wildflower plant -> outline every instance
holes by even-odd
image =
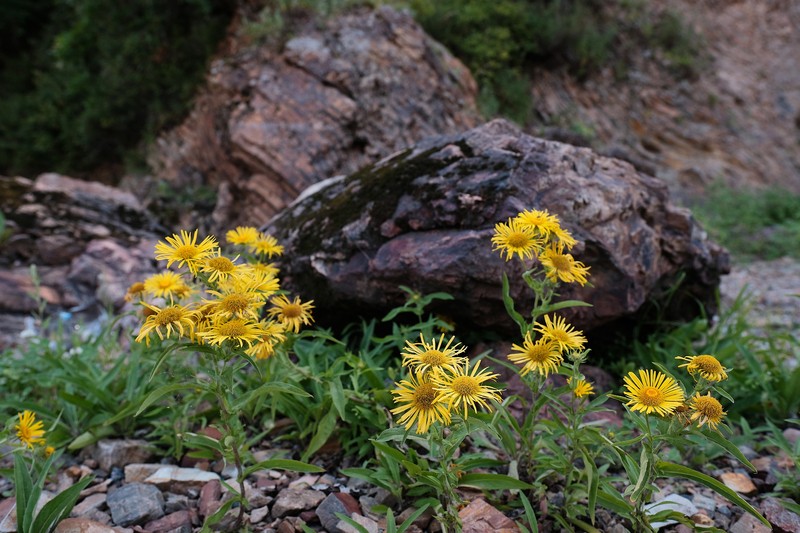
[[[37,507],[47,477],[54,462],[61,454],[52,446],[48,445],[43,421],[39,420],[34,412],[26,410],[7,422],[5,427],[0,433],[0,446],[3,450],[2,456],[13,453],[14,463],[14,478],[17,525],[16,531],[22,533],[51,533],[61,520],[69,516],[82,490],[86,488],[92,480],[91,476],[85,477],[44,504],[37,513]]]
[[[199,399],[211,397],[220,411],[216,427],[223,436],[218,440],[207,436],[188,433],[184,436],[191,444],[221,455],[235,467],[238,490],[228,487],[235,496],[206,522],[207,527],[220,519],[234,503],[240,504],[236,527],[241,526],[247,501],[244,496],[245,478],[256,470],[264,468],[284,468],[300,471],[320,471],[318,467],[298,461],[274,458],[245,468],[248,437],[243,416],[253,404],[269,394],[277,392],[308,396],[303,390],[270,379],[270,361],[278,359],[300,327],[312,323],[313,302],[302,302],[298,297],[290,301],[281,290],[276,267],[268,261],[284,251],[274,238],[250,227],[239,227],[227,233],[226,238],[235,255],[226,255],[214,236],[199,239],[197,231],[182,231],[159,242],[155,248],[155,258],[166,263],[167,270],[150,277],[130,292],[132,299],[138,299],[144,320],[135,341],[148,344],[157,337],[163,351],[151,374],[155,375],[167,357],[180,350],[188,358],[196,358],[199,371],[184,382],[169,383],[152,392],[139,408],[139,413],[164,396],[180,391]],[[253,390],[243,390],[244,374],[256,372],[263,382]]]

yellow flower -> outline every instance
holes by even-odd
[[[302,303],[299,297],[295,297],[291,302],[285,295],[281,295],[270,300],[274,307],[268,310],[269,317],[276,319],[279,322],[288,330],[298,333],[300,329],[301,325],[308,325],[314,322],[310,312],[313,308],[313,300],[308,302]]]
[[[536,233],[545,237],[549,237],[551,233],[560,228],[559,220],[557,216],[552,214],[545,210],[526,210],[521,212],[517,215],[516,220],[520,226],[528,227],[534,230]]]
[[[261,323],[262,329],[264,333],[259,341],[246,351],[247,354],[258,359],[265,359],[271,357],[275,352],[275,347],[286,340],[285,331],[281,324],[273,321]]]
[[[193,275],[197,275],[199,267],[201,266],[203,260],[212,256],[217,250],[217,244],[215,238],[210,236],[206,237],[198,244],[197,242],[198,230],[191,233],[182,229],[179,235],[175,234],[171,237],[166,237],[167,243],[160,241],[156,244],[155,251],[156,251],[155,258],[158,260],[166,260],[168,269],[172,264],[177,262],[179,267],[186,265]]]
[[[558,316],[551,322],[549,315],[544,315],[545,324],[535,324],[534,329],[542,334],[543,338],[557,344],[561,352],[573,350],[582,350],[586,342],[586,340],[581,331],[575,330],[573,326],[566,323],[563,317]]]
[[[698,393],[690,402],[690,407],[694,409],[694,413],[691,416],[690,420],[699,420],[698,428],[707,423],[713,429],[717,429],[717,425],[722,421],[722,419],[726,414],[723,410],[722,406],[718,400],[712,397],[710,391],[707,396],[703,396]]]
[[[260,233],[255,227],[243,226],[239,226],[234,230],[229,230],[226,234],[226,239],[229,244],[249,245],[254,243],[258,238]]]
[[[433,422],[438,421],[445,425],[449,424],[451,420],[449,408],[441,402],[442,396],[435,388],[433,383],[429,379],[429,375],[421,372],[416,372],[407,379],[396,383],[397,389],[393,390],[394,402],[399,405],[391,410],[392,414],[403,414],[398,420],[398,424],[403,424],[405,428],[410,429],[416,422],[417,426],[416,434],[426,433]]]
[[[495,225],[495,233],[492,238],[493,250],[500,250],[501,256],[505,253],[506,257],[506,261],[512,259],[515,254],[521,259],[531,259],[536,256],[543,245],[544,241],[541,237],[537,236],[534,230],[531,226],[523,226],[515,219],[509,219],[508,223],[499,223]]]
[[[479,369],[479,362],[474,365],[470,373],[469,360],[464,360],[464,366],[458,365],[452,374],[441,372],[432,373],[432,379],[436,390],[442,393],[441,401],[446,402],[448,407],[452,411],[454,407],[459,412],[463,406],[463,417],[467,419],[469,409],[476,410],[478,405],[491,410],[488,400],[500,401],[500,396],[497,390],[482,384],[489,380],[494,380],[498,375],[490,372],[486,369]]]
[[[575,383],[570,377],[569,384],[572,388],[573,394],[578,398],[582,398],[589,395],[594,394],[593,385],[587,381],[583,379],[577,380]]]
[[[539,257],[541,263],[544,267],[546,272],[546,278],[554,282],[562,281],[566,283],[571,283],[576,282],[583,286],[587,283],[588,268],[581,262],[575,260],[571,254],[567,253],[563,253],[563,244],[549,246]]]
[[[173,332],[177,333],[181,336],[191,336],[193,332],[195,325],[193,318],[194,313],[187,308],[179,305],[174,305],[161,309],[155,306],[142,302],[142,305],[151,312],[142,326],[136,340],[138,343],[144,340],[149,347],[150,335],[154,330],[160,339],[170,338]]]
[[[260,275],[261,275],[265,278],[274,278],[278,275],[279,271],[278,267],[273,263],[267,263],[255,262],[248,265],[251,268]]]
[[[458,356],[467,349],[458,342],[454,343],[456,337],[452,336],[444,346],[444,332],[438,341],[434,339],[428,343],[420,333],[420,341],[414,344],[406,340],[406,345],[401,353],[403,366],[408,366],[416,372],[423,372],[445,370],[455,372],[457,365],[464,359]]]
[[[641,411],[647,414],[656,413],[662,416],[667,416],[684,403],[684,395],[682,390],[674,379],[662,373],[651,370],[639,370],[639,376],[630,371],[624,378],[625,388],[628,389],[624,393],[629,400],[626,404],[633,411]]]
[[[216,297],[214,300],[204,300],[204,303],[212,307],[210,313],[212,320],[220,319],[225,320],[236,317],[258,321],[260,317],[260,311],[264,304],[264,301],[258,292],[222,292],[208,289],[208,293]]]
[[[516,344],[512,344],[512,349],[518,351],[508,355],[508,359],[516,364],[524,364],[521,373],[522,377],[531,371],[534,371],[540,375],[547,377],[550,372],[556,372],[563,359],[558,347],[558,344],[544,338],[540,338],[534,343],[531,338],[531,333],[527,331],[522,347]]]
[[[28,448],[32,448],[36,444],[44,444],[44,437],[45,431],[43,428],[43,422],[35,420],[35,414],[28,410],[18,414],[19,421],[14,427],[17,436],[20,442]]]
[[[252,348],[254,342],[258,342],[264,334],[264,330],[260,323],[240,318],[233,318],[226,321],[215,321],[205,330],[197,333],[196,335],[208,343],[214,345],[220,345],[228,340],[240,347],[247,343],[248,348]]]
[[[235,262],[238,258],[238,256],[232,260],[224,256],[217,250],[216,254],[210,257],[206,258],[202,264],[201,272],[209,274],[208,281],[212,283],[216,282],[217,280],[222,281],[226,280],[237,268]]]
[[[128,289],[124,297],[125,301],[131,302],[135,299],[141,299],[143,295],[145,288],[145,284],[142,282],[134,282]]]
[[[55,448],[52,446],[46,446],[44,450],[44,454],[46,458],[48,458],[55,452]]]
[[[687,361],[687,363],[678,366],[679,368],[686,367],[688,372],[693,375],[698,372],[701,377],[709,381],[718,382],[728,378],[726,370],[718,360],[714,356],[708,355],[699,355],[695,356],[680,356],[675,359]]]
[[[181,275],[171,271],[164,271],[164,272],[152,275],[145,280],[144,285],[145,292],[157,298],[167,298],[171,301],[176,297],[180,297],[186,294],[189,290],[184,281]]]
[[[270,235],[261,233],[255,242],[251,243],[249,247],[252,252],[257,254],[264,255],[270,258],[277,255],[281,255],[284,251],[283,246],[279,245],[274,237]]]

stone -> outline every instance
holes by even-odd
[[[747,496],[751,496],[757,494],[757,489],[749,475],[737,472],[725,472],[720,475],[719,478],[726,486],[739,493]]]
[[[662,499],[645,505],[645,513],[650,516],[666,510],[671,510],[683,514],[684,516],[691,517],[698,513],[698,509],[694,503],[685,497],[675,494],[669,494]],[[677,523],[674,519],[661,522],[654,522],[650,525],[656,529],[669,525]]]
[[[119,533],[122,528],[117,528],[82,517],[68,518],[61,521],[55,528],[54,533]]]
[[[189,498],[185,495],[171,493],[171,491],[163,494],[165,501],[165,513],[170,514],[177,511],[186,510],[190,508]]]
[[[519,532],[518,526],[509,518],[482,499],[480,498],[474,500],[459,511],[459,516],[462,522],[462,529],[463,533],[484,533],[488,531],[496,533],[514,533]]]
[[[192,533],[192,521],[190,512],[187,510],[182,510],[164,516],[156,520],[148,522],[143,528],[152,533],[164,533],[178,531],[181,533]]]
[[[317,507],[326,496],[323,492],[307,489],[283,489],[278,494],[272,508],[272,515],[276,518],[281,518],[291,513],[312,509]]]
[[[590,267],[592,288],[573,284],[560,289],[560,299],[580,299],[593,306],[573,308],[560,313],[577,329],[589,330],[603,326],[603,334],[614,335],[613,323],[622,328],[625,320],[639,320],[647,302],[659,302],[666,316],[688,320],[700,312],[699,302],[712,311],[721,275],[729,270],[728,253],[708,239],[687,210],[670,203],[668,188],[655,179],[637,172],[630,164],[597,155],[590,150],[530,137],[505,120],[496,120],[459,135],[430,138],[356,173],[326,180],[306,192],[262,229],[274,234],[286,249],[281,265],[283,287],[303,297],[315,299],[315,320],[321,325],[341,323],[342,317],[380,316],[405,302],[407,295],[399,286],[404,285],[424,294],[443,290],[455,299],[438,303],[430,309],[448,316],[461,326],[514,333],[520,331],[506,313],[502,298],[502,274],[509,273],[512,295],[521,309],[532,303],[532,293],[520,277],[522,267],[492,251],[491,239],[495,225],[525,209],[546,209],[557,216],[579,242],[571,253]],[[680,279],[684,280],[667,303],[664,290]]]
[[[773,525],[776,531],[791,533],[800,533],[800,515],[789,510],[782,506],[780,501],[775,498],[765,498],[761,504],[761,510],[766,519]]]
[[[177,494],[186,494],[191,490],[199,490],[209,481],[219,480],[219,476],[213,472],[209,472],[194,468],[183,468],[171,465],[167,465],[160,468],[143,481],[143,482],[155,485],[163,490],[168,490]]]
[[[17,525],[16,504],[14,497],[0,501],[0,533],[14,533],[17,529]],[[45,504],[53,498],[51,492],[43,491],[39,498],[35,509],[35,513],[39,512]]]
[[[129,464],[124,466],[124,479],[126,483],[135,483],[144,482],[149,477],[162,468],[165,465],[159,464]]]
[[[376,521],[356,513],[355,513],[350,516],[350,518],[364,528],[369,533],[379,533],[381,529]],[[359,529],[348,523],[343,520],[340,520],[333,530],[329,530],[333,533],[362,533]]]
[[[341,520],[336,514],[339,513],[349,517],[354,513],[360,513],[358,503],[353,497],[348,494],[340,493],[331,493],[320,503],[316,509],[316,513],[322,526],[330,532],[336,531],[337,525]]]
[[[272,497],[266,496],[259,490],[255,488],[246,480],[244,484],[245,497],[251,507],[261,507],[267,505],[272,501]],[[240,489],[239,484],[234,477],[226,480],[227,484],[235,489]],[[232,494],[227,487],[223,485],[223,502],[232,497]],[[236,490],[236,494],[239,495],[239,490]]]
[[[169,221],[180,227],[210,226],[217,233],[240,224],[259,225],[284,208],[305,188],[327,176],[349,173],[431,135],[455,132],[476,125],[478,118],[476,102],[477,87],[469,71],[442,46],[429,38],[409,13],[386,7],[353,10],[319,24],[306,24],[296,29],[280,53],[239,43],[233,47],[241,52],[212,62],[204,90],[198,95],[195,107],[183,124],[159,137],[153,159],[156,177],[171,184],[177,189],[206,187],[217,191],[217,201],[212,210],[200,202],[180,221]],[[154,204],[152,210],[166,210]]]
[[[140,524],[161,518],[164,514],[164,501],[160,490],[152,484],[134,483],[124,485],[108,493],[107,504],[111,512],[112,518],[115,524],[125,526]]]
[[[82,500],[81,502],[74,506],[71,514],[76,517],[82,517],[86,516],[91,512],[97,510],[102,510],[106,505],[107,494],[102,493],[90,495]]]
[[[800,437],[800,429],[794,428],[786,428],[783,432],[783,437],[793,446],[795,446],[797,442]]]
[[[96,443],[96,452],[93,454],[98,463],[99,467],[109,472],[114,466],[123,467],[130,464],[145,463],[153,457],[153,448],[147,441],[135,439],[102,439]]]
[[[269,510],[268,506],[262,506],[264,507],[255,508],[251,510],[250,515],[250,523],[255,524],[259,523],[265,520],[269,515]]]
[[[218,479],[207,482],[208,483],[204,484],[200,492],[198,507],[199,515],[204,518],[211,515],[218,510],[221,505],[222,488],[221,483]]]
[[[773,529],[765,525],[756,518],[748,513],[744,513],[739,520],[730,526],[729,533],[770,533]]]

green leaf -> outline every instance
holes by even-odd
[[[95,443],[101,439],[115,434],[116,433],[112,427],[108,426],[109,427],[99,426],[83,433],[74,439],[66,448],[71,451],[81,449]]]
[[[301,461],[306,461],[318,450],[326,443],[333,433],[336,427],[337,418],[336,409],[332,406],[321,420],[317,426],[316,431],[307,448],[301,456]]]
[[[247,468],[244,472],[244,478],[260,470],[277,469],[287,470],[296,472],[317,473],[324,472],[325,470],[315,465],[299,461],[288,459],[269,459],[255,464]]]
[[[343,387],[339,377],[334,377],[330,382],[330,391],[332,402],[342,420],[346,419],[345,410],[345,397]]]
[[[624,517],[630,517],[630,516],[634,509],[626,500],[620,497],[615,489],[605,483],[602,483],[597,494],[597,499],[603,507],[612,511]]]
[[[503,272],[502,279],[502,297],[506,311],[509,315],[518,325],[520,329],[522,337],[524,337],[528,327],[527,321],[525,319],[520,313],[516,311],[514,301],[510,294],[510,286],[508,276]]]
[[[50,533],[58,524],[62,520],[70,514],[82,490],[90,484],[93,478],[92,476],[87,476],[56,496],[44,505],[36,517],[31,528],[32,532]]]
[[[397,529],[394,515],[390,507],[386,514],[386,528],[385,533],[398,533]]]
[[[538,533],[538,521],[535,513],[533,509],[532,505],[527,497],[523,492],[518,493],[518,497],[522,503],[525,510],[525,514],[531,533]]]
[[[373,440],[372,442],[374,447],[381,452],[395,460],[396,462],[401,463],[406,460],[406,455],[402,453],[396,449],[382,442]]]
[[[195,448],[211,450],[220,454],[224,452],[222,444],[219,440],[206,435],[188,432],[181,435],[184,444],[189,448]]]
[[[503,474],[479,473],[468,473],[461,476],[458,486],[463,487],[471,487],[486,490],[494,490],[517,489],[524,490],[534,488],[530,484]]]
[[[542,315],[563,309],[573,307],[592,307],[592,304],[583,301],[577,300],[564,300],[549,305],[539,310],[537,314]]]
[[[365,527],[354,520],[352,518],[348,517],[342,513],[336,511],[335,516],[346,522],[354,528],[360,533],[370,533]]]
[[[641,452],[639,474],[631,495],[631,500],[636,501],[639,499],[646,488],[649,480],[648,475],[650,471],[650,455],[644,447]]]
[[[411,526],[413,522],[427,510],[430,504],[423,504],[415,511],[397,528],[399,533],[403,533]],[[389,533],[388,530],[387,526],[387,533]],[[388,515],[387,517],[387,523],[388,521]],[[394,519],[392,516],[392,522]],[[391,512],[391,510],[388,511]]]
[[[769,523],[757,510],[734,491],[722,483],[715,479],[700,472],[684,466],[664,461],[659,461],[656,465],[656,471],[660,477],[682,477],[701,483],[729,500],[758,519],[768,527],[771,527]]]
[[[736,403],[735,402],[732,396],[726,391],[722,388],[718,386],[715,386],[714,389],[715,391],[727,400],[732,403]]]
[[[30,530],[27,510],[34,491],[32,480],[26,464],[20,453],[14,453],[14,480],[16,496],[17,522],[18,531],[21,533],[28,533]]]
[[[739,448],[727,439],[726,439],[718,432],[711,430],[705,430],[701,432],[705,437],[721,447],[737,458],[740,462],[753,472],[758,471],[742,453]]]
[[[240,500],[236,498],[232,498],[226,502],[214,513],[206,518],[201,529],[201,533],[212,533],[211,526],[220,522],[229,509]],[[233,494],[236,494],[235,490]]]
[[[197,384],[173,383],[162,386],[151,392],[142,402],[134,416],[138,416],[151,405],[166,395],[182,390],[202,390],[201,386]]]

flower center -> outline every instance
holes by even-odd
[[[663,402],[663,395],[662,391],[655,387],[644,387],[640,393],[639,401],[643,404],[647,406],[660,406]]]
[[[208,259],[207,264],[210,268],[216,271],[226,273],[232,272],[235,268],[234,263],[229,259],[221,256]]]
[[[538,344],[531,346],[527,353],[528,359],[534,362],[541,363],[547,362],[551,357],[553,352],[549,343],[545,344]]]
[[[507,241],[509,246],[515,248],[523,248],[527,246],[530,242],[530,237],[526,233],[522,232],[513,232],[508,235]]]
[[[170,278],[168,278],[164,277],[166,278],[161,278],[158,283],[160,289],[166,289],[170,288],[173,284],[173,280]]]
[[[700,355],[695,358],[693,362],[702,372],[711,373],[719,373],[723,371],[723,367],[717,359],[712,356],[704,355]]]
[[[458,376],[452,380],[451,387],[455,392],[462,396],[473,396],[480,392],[480,384],[473,376]]]
[[[177,322],[183,317],[183,311],[180,307],[174,306],[161,310],[154,319],[157,327],[164,326]]]
[[[441,351],[433,349],[435,350],[429,350],[424,353],[420,356],[420,360],[426,365],[434,366],[438,366],[442,365],[447,361],[447,357]]]
[[[706,417],[712,419],[716,419],[721,417],[723,412],[721,404],[714,398],[706,396],[703,396],[695,398],[694,406],[696,410]]]
[[[233,337],[241,337],[247,333],[247,329],[243,320],[235,319],[219,326],[219,332],[220,336]]]
[[[250,300],[247,296],[239,294],[232,294],[225,297],[221,303],[220,301],[220,306],[226,311],[233,314],[242,312],[247,309],[250,302]]]
[[[290,319],[301,317],[303,313],[303,307],[299,304],[294,303],[290,303],[282,308],[282,314],[285,318]]]
[[[197,246],[188,244],[178,247],[174,252],[176,256],[183,260],[187,260],[195,258],[198,252]]]
[[[423,409],[427,409],[431,408],[437,395],[437,392],[434,388],[433,384],[429,383],[421,383],[415,390],[413,394],[414,396],[414,402],[416,406]]]
[[[549,258],[552,262],[555,269],[559,271],[566,272],[571,271],[572,264],[570,260],[570,256],[563,254],[554,254]]]

